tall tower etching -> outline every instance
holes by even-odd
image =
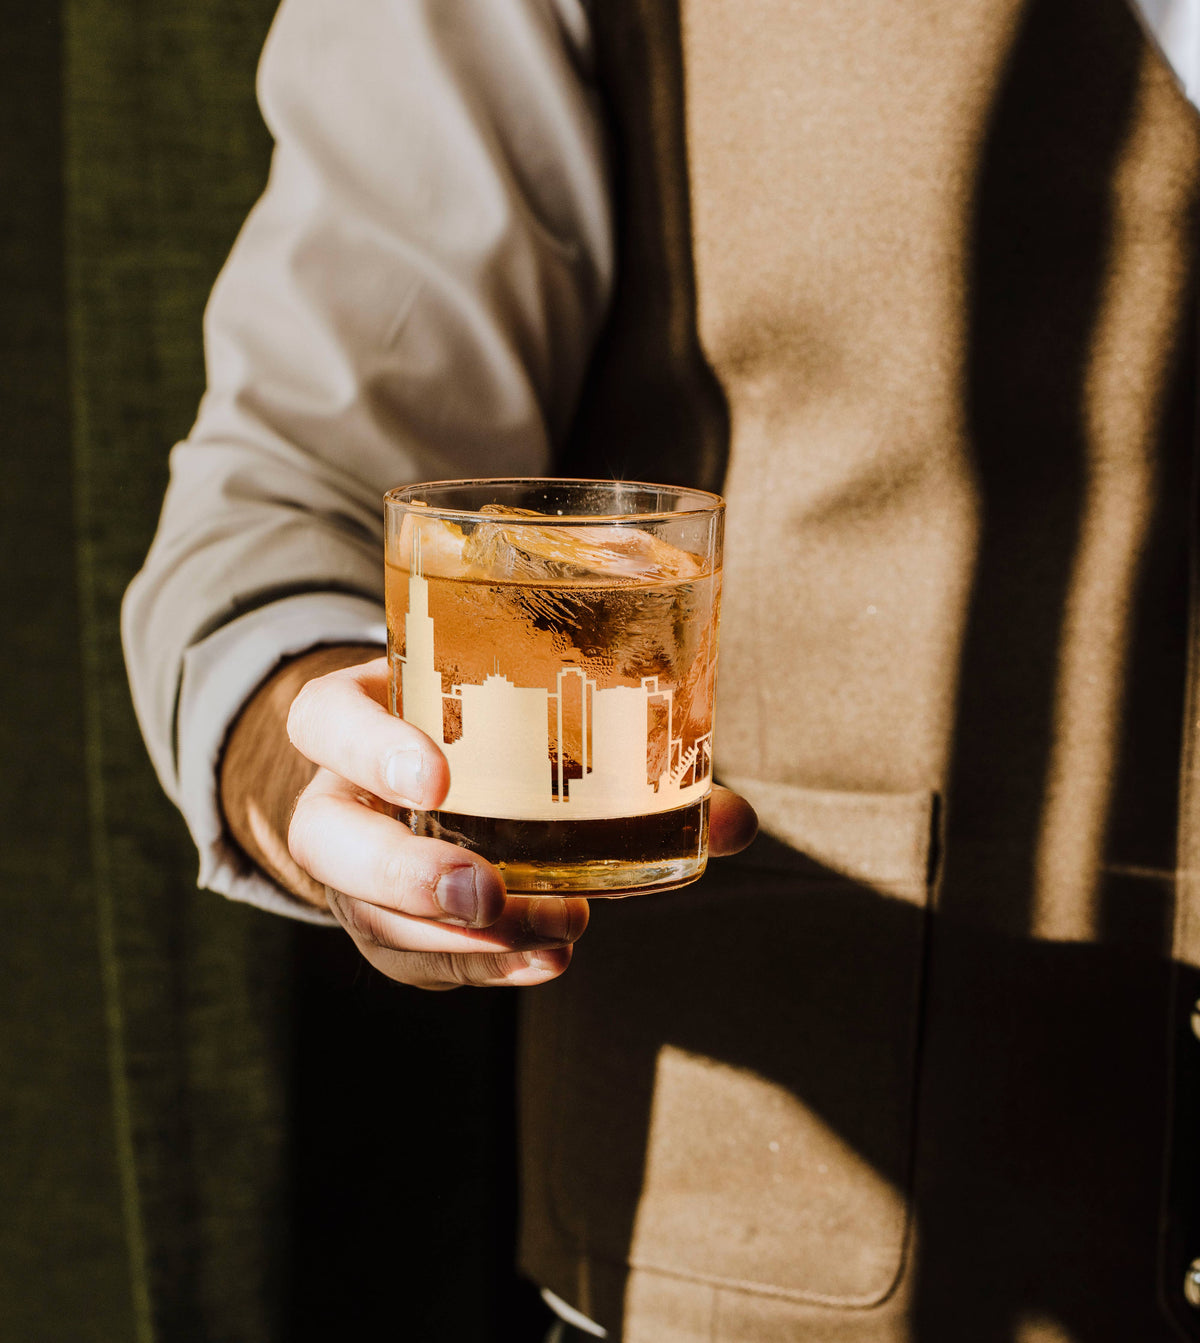
[[[440,745],[444,740],[443,699],[441,677],[436,670],[434,659],[434,624],[428,610],[428,582],[419,572],[419,548],[415,546],[414,567],[409,583],[409,608],[405,618],[405,653],[401,660],[402,709],[405,720],[417,727]]]
[[[451,787],[441,811],[518,819],[594,819],[665,811],[699,799],[709,791],[712,754],[707,735],[685,748],[674,732],[674,691],[654,677],[643,678],[638,686],[618,685],[603,689],[579,667],[562,668],[553,688],[516,686],[499,668],[480,684],[454,685],[446,692],[435,659],[435,623],[429,610],[429,584],[421,570],[419,545],[414,542],[400,679],[402,715],[443,749],[450,767]],[[458,701],[461,731],[453,742],[445,742],[445,701]],[[656,777],[650,778],[651,737],[655,741]],[[573,743],[571,778],[566,771],[567,741]]]

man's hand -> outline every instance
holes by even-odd
[[[370,963],[393,979],[430,989],[462,985],[530,985],[554,978],[568,966],[572,944],[587,927],[588,908],[586,900],[507,896],[500,873],[481,857],[445,841],[416,837],[388,812],[390,807],[435,808],[450,788],[446,758],[426,735],[387,712],[388,670],[385,658],[309,681],[292,704],[287,730],[294,747],[320,767],[296,804],[289,831],[289,847],[297,863],[327,888],[330,907]]]
[[[278,722],[280,699],[292,691],[286,727],[297,759],[307,762],[311,778],[296,801],[288,830],[288,860],[252,837],[248,849],[300,897],[328,906],[370,963],[390,978],[421,987],[448,988],[464,984],[524,986],[552,980],[569,965],[573,944],[587,927],[588,903],[582,898],[508,896],[498,870],[474,853],[441,840],[415,837],[392,813],[396,807],[436,809],[450,788],[446,758],[426,735],[387,712],[388,672],[385,657],[301,681],[305,669],[291,663],[259,692],[246,712],[253,720],[256,701],[273,696],[271,715]],[[725,789],[714,789],[709,843],[713,854],[736,852],[752,840],[757,822],[748,804]],[[231,806],[229,774],[244,775],[248,764],[241,721],[232,734],[221,777],[227,813],[257,814],[261,831],[264,807]],[[326,657],[353,659],[348,650],[324,650]],[[232,815],[234,832],[246,844]]]

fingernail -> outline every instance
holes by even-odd
[[[480,902],[476,884],[476,870],[472,865],[453,869],[442,876],[437,883],[435,895],[438,903],[448,917],[472,925],[477,921]]]
[[[530,933],[540,939],[549,942],[563,942],[569,940],[571,929],[571,921],[564,901],[556,898],[542,898],[531,901],[526,918],[526,924]]]
[[[384,776],[388,787],[394,794],[411,801],[419,801],[419,795],[423,781],[424,765],[422,752],[415,748],[402,748],[394,751],[388,756],[385,766]]]

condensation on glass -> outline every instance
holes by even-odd
[[[403,813],[414,832],[466,845],[500,866],[510,891],[617,894],[683,885],[699,876],[706,863],[724,504],[710,493],[642,483],[516,479],[428,483],[391,491],[386,497],[386,590],[393,711],[426,733],[444,751],[450,767],[451,790],[438,811]]]

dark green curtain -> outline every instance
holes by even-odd
[[[365,1338],[378,1329],[409,1340],[535,1338],[541,1306],[510,1271],[515,1203],[511,1172],[511,1000],[507,994],[418,995],[385,983],[359,963],[342,935],[289,923],[195,890],[195,857],[181,822],[158,790],[133,719],[119,646],[118,604],[153,535],[172,443],[187,432],[202,386],[201,313],[212,280],[265,176],[270,145],[252,97],[256,62],[274,7],[268,0],[71,1],[12,12],[0,50],[0,411],[5,655],[0,679],[0,1339],[22,1343]]]

